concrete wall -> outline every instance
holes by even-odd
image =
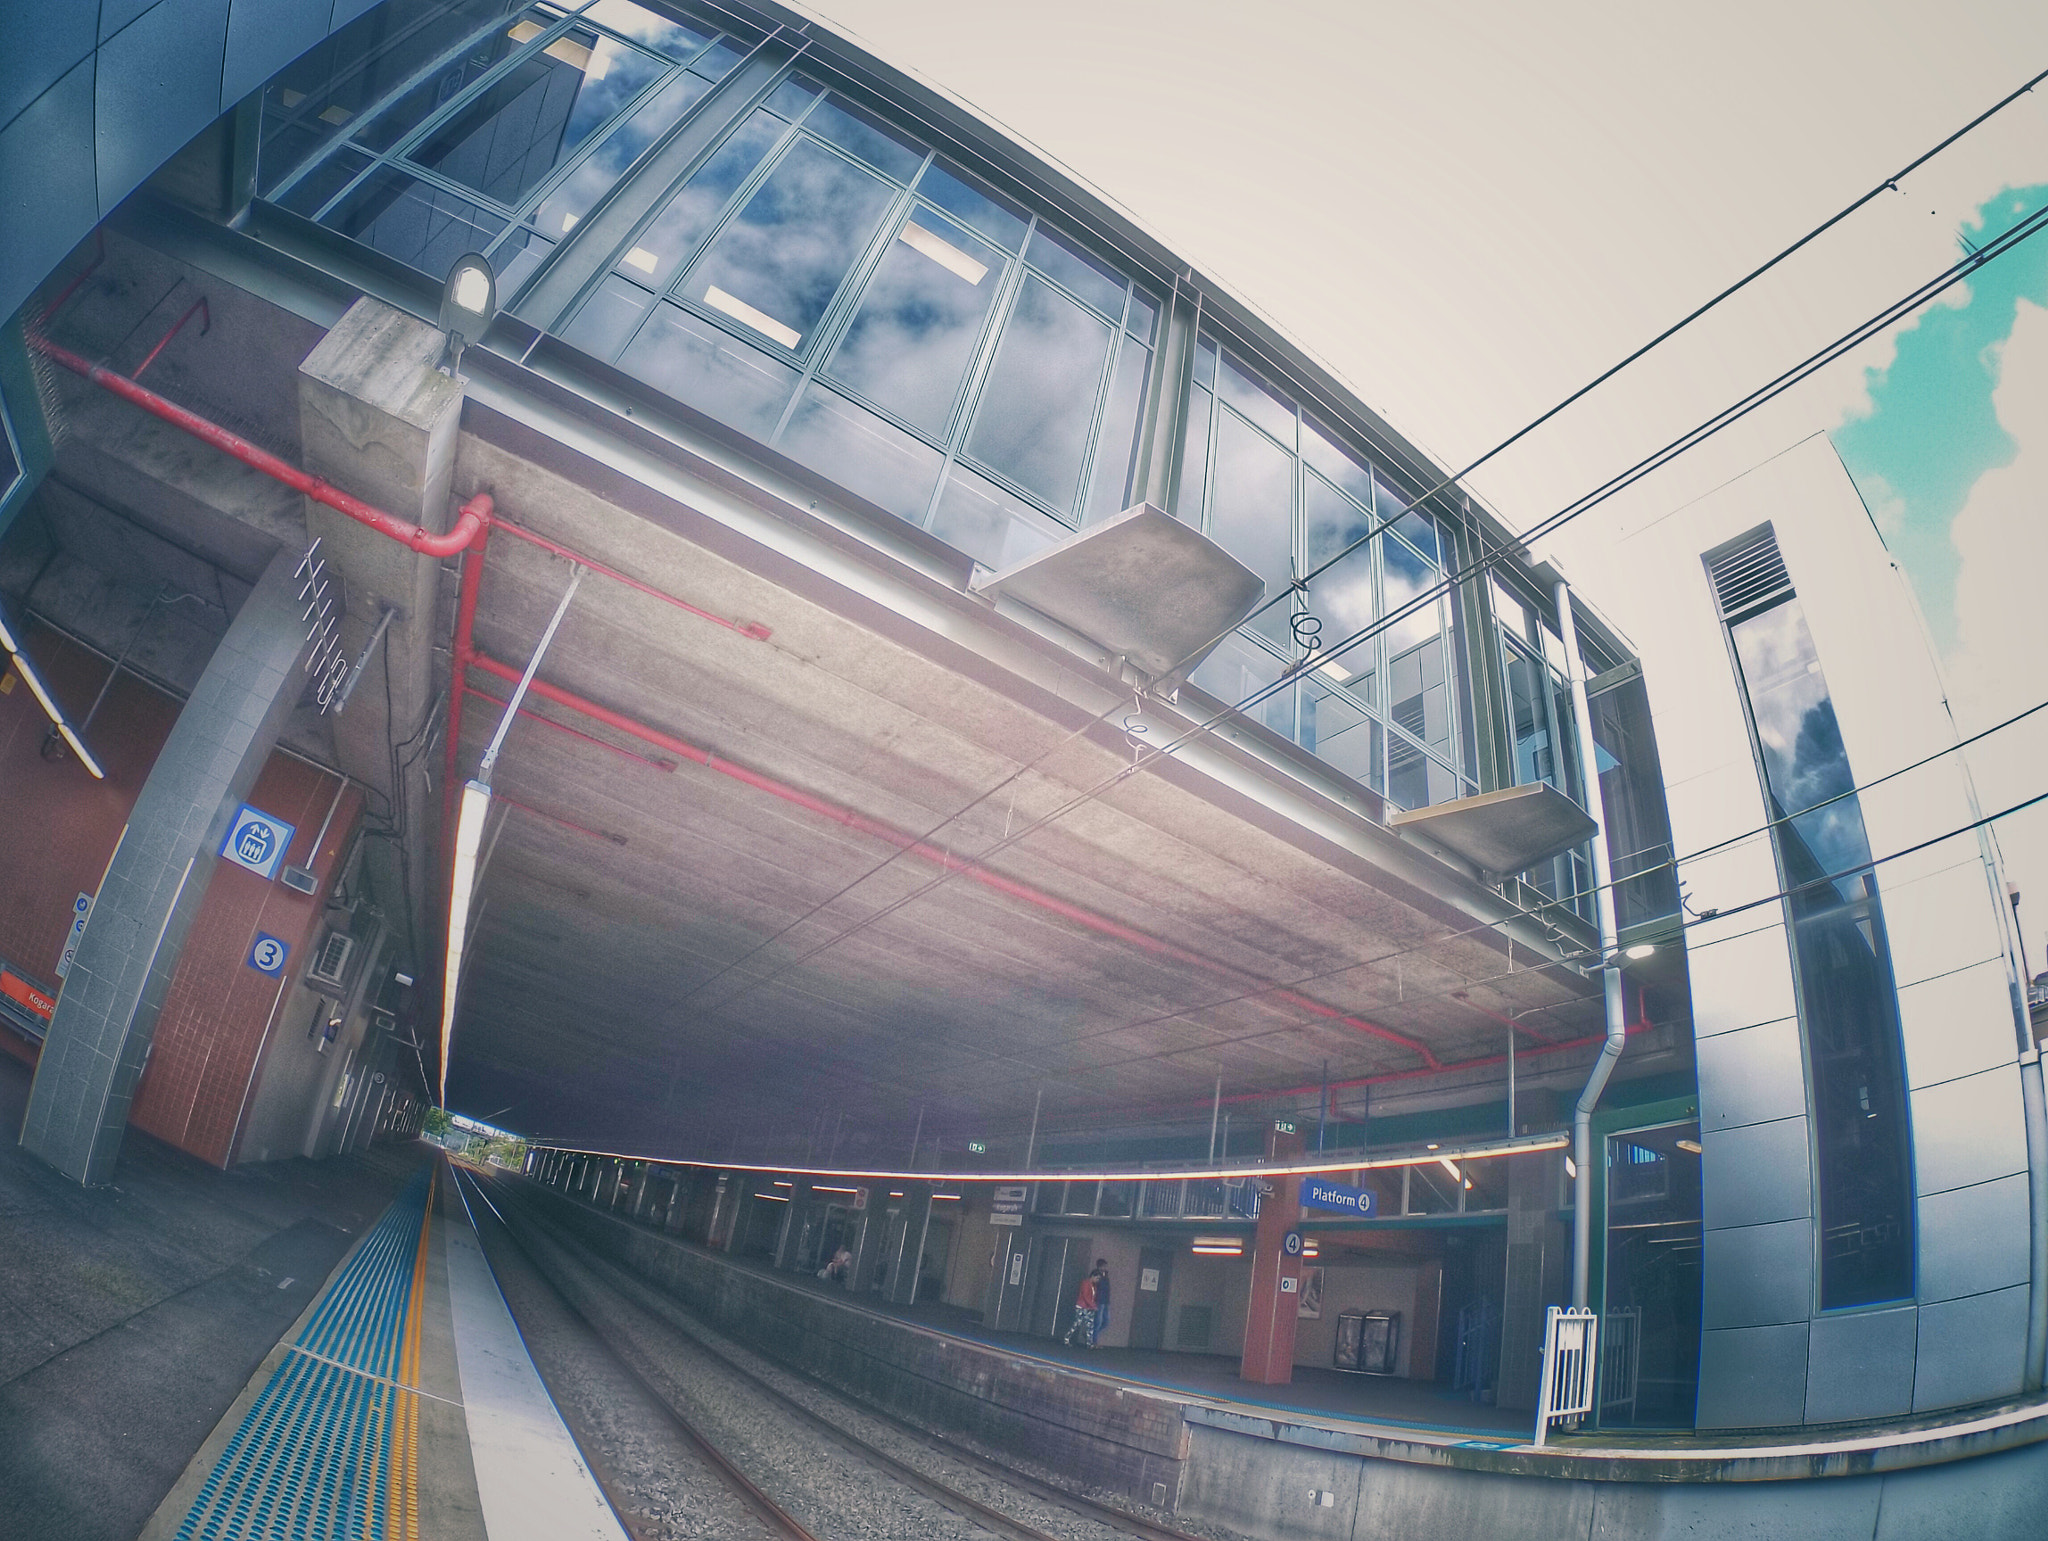
[[[2027,1339],[2030,1242],[2028,1151],[2000,879],[1968,835],[1877,869],[1902,1017],[1918,1201],[1918,1294],[1897,1306],[1822,1314],[1817,1307],[1818,1236],[1803,1042],[1781,908],[1776,903],[1694,926],[1687,932],[1701,1105],[1705,1237],[1700,1426],[1731,1427],[1818,1423],[1958,1406],[2020,1392]],[[1676,849],[1683,854],[1760,828],[1768,818],[1701,554],[1769,520],[1819,652],[1854,776],[1863,784],[1956,742],[1939,678],[1909,594],[1825,438],[1816,438],[1641,532],[1627,553],[1631,565],[1660,579],[1608,606],[1639,647],[1659,736]],[[1882,857],[1976,818],[1960,756],[1947,757],[1860,797],[1871,850]],[[1770,842],[1752,838],[1682,866],[1692,910],[1728,909],[1778,890]]]

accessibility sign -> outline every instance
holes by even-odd
[[[274,878],[283,861],[295,832],[294,826],[243,803],[232,821],[219,854],[268,880]]]
[[[56,975],[61,980],[66,978],[75,959],[78,946],[84,933],[94,902],[94,896],[81,891],[75,899],[73,917],[65,945],[56,968]]]
[[[1372,1218],[1376,1214],[1377,1198],[1373,1191],[1311,1177],[1303,1179],[1300,1191],[1300,1202],[1303,1206],[1343,1212],[1362,1218]]]
[[[273,977],[281,977],[289,954],[289,944],[269,934],[258,932],[248,958],[248,965],[260,972]]]

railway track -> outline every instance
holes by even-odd
[[[863,1464],[882,1473],[977,1528],[1012,1541],[1068,1541],[1105,1531],[1148,1541],[1198,1541],[1190,1535],[1128,1511],[1068,1491],[988,1459],[956,1443],[865,1406],[850,1408],[858,1417],[872,1421],[999,1486],[1013,1489],[1082,1523],[1060,1534],[1033,1524],[913,1464],[806,1405],[717,1342],[709,1340],[691,1315],[673,1300],[561,1237],[549,1222],[536,1216],[502,1179],[463,1173],[513,1243],[552,1284],[566,1304],[612,1351],[702,1449],[716,1449],[663,1388],[633,1368],[634,1348],[619,1342],[619,1328],[594,1319],[562,1277],[564,1263],[729,1372],[779,1412]],[[715,1462],[792,1527],[783,1534],[807,1535],[801,1524],[720,1451]],[[798,1372],[784,1371],[843,1406],[842,1394]]]

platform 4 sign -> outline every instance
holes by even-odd
[[[1371,1190],[1335,1183],[1312,1177],[1302,1180],[1299,1199],[1303,1206],[1342,1212],[1363,1218],[1372,1218],[1376,1212],[1376,1196]]]

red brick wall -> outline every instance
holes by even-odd
[[[95,781],[74,757],[46,762],[39,752],[50,723],[34,696],[10,667],[0,679],[0,955],[53,992],[58,985],[55,969],[69,932],[76,894],[96,892],[129,813],[178,713],[178,705],[126,673],[116,681],[83,736],[106,772],[106,781]],[[108,664],[46,628],[31,626],[26,642],[40,676],[73,721],[83,716],[108,673]]]
[[[180,960],[131,1112],[130,1123],[209,1161],[225,1166],[279,983],[246,965],[258,929],[292,945],[285,983],[297,978],[318,935],[320,903],[362,810],[359,793],[346,791],[315,861],[307,857],[338,786],[335,777],[282,755],[272,755],[248,801],[297,827],[288,862],[312,866],[322,881],[318,897],[303,896],[220,858]],[[21,679],[0,680],[0,956],[54,991],[55,967],[68,935],[76,894],[96,891],[142,785],[177,717],[179,705],[125,673],[115,681],[84,737],[108,775],[96,782],[74,758],[46,762],[39,752],[49,721]],[[89,706],[109,671],[106,662],[44,627],[31,627],[27,642],[39,674],[74,722]]]
[[[361,811],[361,796],[351,787],[343,795],[317,854],[312,845],[337,791],[337,779],[302,762],[273,754],[247,801],[296,827],[286,862],[311,867],[321,881],[315,896],[305,896],[216,855],[212,880],[188,937],[156,1028],[151,1054],[130,1113],[130,1123],[216,1165],[229,1165],[271,1020],[320,938],[323,900]],[[278,937],[292,948],[283,979],[274,979],[248,965],[249,954],[259,931]]]

